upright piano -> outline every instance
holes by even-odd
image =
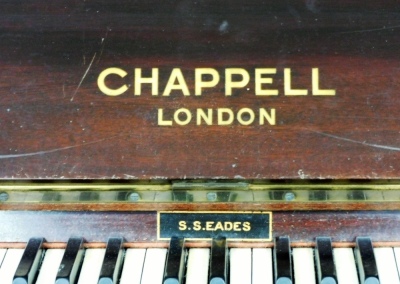
[[[75,0],[34,1],[0,1],[0,284],[237,284],[393,284],[400,283],[400,117],[400,6],[397,0],[372,1],[262,0],[95,1]]]

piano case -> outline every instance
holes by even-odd
[[[124,237],[124,247],[168,247],[170,238],[174,236],[186,238],[186,247],[210,247],[212,238],[227,237],[229,247],[274,247],[275,237],[289,236],[293,247],[314,247],[317,236],[331,236],[333,247],[355,247],[357,236],[370,236],[375,247],[399,246],[400,226],[400,132],[398,115],[400,111],[400,63],[399,50],[400,7],[397,1],[298,1],[225,0],[177,1],[41,1],[23,1],[0,1],[0,217],[2,221],[0,243],[3,248],[22,248],[31,237],[44,237],[43,248],[64,248],[70,236],[83,236],[86,248],[103,247],[109,237]]]

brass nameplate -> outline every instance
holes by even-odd
[[[223,236],[229,239],[250,241],[253,240],[263,240],[270,241],[272,229],[272,212],[192,212],[174,211],[172,212],[158,212],[157,221],[157,235],[160,240],[168,239],[174,236],[183,237],[187,239],[208,239]]]

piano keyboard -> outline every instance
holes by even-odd
[[[29,241],[25,249],[0,249],[0,284],[7,284],[165,284],[306,284],[400,284],[399,276],[400,270],[400,248],[383,247],[373,248],[371,240],[365,237],[357,238],[355,248],[333,248],[329,237],[316,238],[315,248],[291,248],[289,237],[277,237],[273,248],[228,248],[226,238],[213,239],[211,248],[185,248],[184,239],[171,238],[169,249],[163,248],[123,248],[123,240],[119,238],[110,238],[106,248],[93,248],[83,249],[83,238],[70,238],[65,249],[48,249],[44,251],[41,247],[44,240],[40,238],[34,238]]]

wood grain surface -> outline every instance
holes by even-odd
[[[122,237],[133,246],[148,246],[155,243],[167,245],[167,242],[157,241],[157,213],[152,211],[142,212],[70,212],[32,211],[2,211],[0,214],[3,228],[0,232],[0,243],[25,243],[32,237],[44,237],[48,243],[64,243],[72,236],[83,236],[88,243],[105,243],[109,237]],[[293,242],[311,244],[319,236],[331,236],[334,242],[354,243],[357,236],[370,236],[374,242],[399,242],[400,227],[396,225],[400,220],[400,215],[398,211],[383,211],[379,212],[359,211],[328,211],[324,212],[310,211],[301,212],[291,211],[273,212],[272,219],[272,231],[273,237],[280,236],[290,236]],[[265,245],[269,242],[259,242]]]
[[[2,1],[0,20],[0,179],[193,179],[372,179],[399,178],[400,156],[399,115],[400,107],[399,87],[400,5],[395,0],[375,1],[260,1],[189,1],[81,1],[77,0],[35,1]],[[242,108],[276,110],[276,125],[242,125],[236,121],[229,126],[196,124],[164,126],[158,125],[157,112],[160,107],[169,115],[181,107],[194,111],[198,108],[229,108],[235,112]],[[140,97],[133,94],[134,68],[142,68],[145,75],[149,76],[151,68],[160,68],[159,96],[151,96],[149,85],[144,87]],[[129,74],[123,79],[111,76],[107,82],[112,89],[127,83],[129,89],[125,94],[113,97],[102,94],[97,85],[98,74],[110,67],[119,67]],[[234,90],[232,96],[224,96],[224,69],[233,67],[246,69],[252,78],[246,87]],[[270,87],[279,90],[279,96],[255,96],[254,68],[277,68]],[[201,96],[194,96],[194,68],[214,68],[220,73],[221,81],[213,88],[205,89]],[[191,95],[186,97],[178,90],[165,97],[161,95],[173,68],[181,68]],[[336,96],[313,96],[311,90],[311,68],[319,68],[321,88],[336,90]],[[284,96],[284,68],[292,68],[292,88],[309,89],[308,96]]]

